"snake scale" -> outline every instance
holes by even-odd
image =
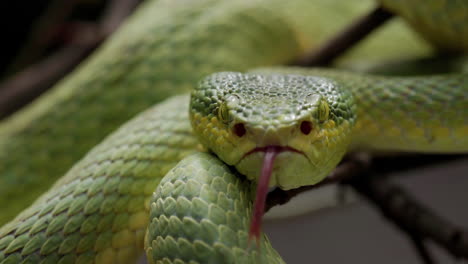
[[[248,180],[258,178],[263,158],[271,147],[278,148],[271,183],[287,189],[320,181],[334,168],[346,151],[353,149],[459,153],[468,151],[468,75],[460,73],[413,77],[385,77],[323,69],[267,68],[241,74],[251,68],[289,63],[370,6],[360,1],[282,1],[148,0],[135,14],[92,58],[40,99],[0,125],[0,201],[2,205],[1,221],[11,220],[0,229],[0,263],[132,263],[145,251],[150,263],[283,263],[264,235],[257,246],[248,245],[249,229],[256,186]],[[441,50],[463,53],[468,49],[468,4],[461,0],[435,0],[422,6],[421,0],[403,1],[381,0],[384,6],[399,14],[423,36]],[[400,36],[405,49],[388,50],[388,57],[428,55],[430,48],[397,25],[390,36]],[[389,40],[370,40],[365,49],[353,51],[358,58],[370,50],[381,50]],[[159,102],[123,125],[103,140],[105,136],[134,115]],[[12,220],[13,216],[30,204],[43,193],[36,201]],[[328,14],[335,22],[320,22]],[[61,178],[45,192],[64,173]]]

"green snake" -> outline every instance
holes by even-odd
[[[256,180],[263,169],[261,161],[273,151],[273,164],[270,184],[286,189],[318,183],[334,168],[346,152],[352,149],[457,153],[468,152],[468,74],[454,73],[414,77],[386,77],[332,70],[289,68],[267,68],[241,74],[251,68],[289,63],[370,6],[359,1],[316,2],[307,0],[281,1],[218,1],[212,0],[182,1],[150,0],[87,62],[42,98],[2,123],[0,130],[0,202],[2,206],[1,221],[11,220],[0,229],[0,263],[131,263],[145,250],[150,263],[283,263],[263,234],[257,246],[249,244],[249,229],[256,186],[248,180]],[[422,5],[421,0],[403,1],[381,0],[384,6],[402,16],[427,40],[441,50],[462,53],[468,50],[468,5],[466,1],[444,0]],[[406,48],[392,51],[387,38],[380,42],[372,40],[349,56],[360,57],[368,51],[388,48],[387,58],[428,55],[430,49],[402,28],[394,25],[390,36],[400,36]],[[97,145],[106,135],[137,113],[160,101],[122,126]],[[336,22],[332,23],[318,19],[328,14]],[[36,201],[12,220],[14,216],[42,194]],[[44,193],[62,173],[66,174]],[[82,157],[70,170],[65,170]]]

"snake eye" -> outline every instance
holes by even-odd
[[[226,102],[222,102],[218,109],[218,117],[220,121],[226,124],[229,123],[229,108],[228,110]]]
[[[227,124],[231,121],[230,119],[229,112],[229,108],[232,107],[233,107],[240,102],[240,99],[238,95],[234,94],[231,94],[226,97],[226,98],[221,104],[218,109],[218,116],[219,120],[225,124]]]
[[[246,131],[244,124],[240,123],[238,123],[233,126],[233,132],[239,137],[241,137],[245,135]]]
[[[317,119],[322,123],[328,119],[329,117],[330,111],[328,103],[324,100],[321,100],[317,108],[317,113],[316,111],[317,117]]]
[[[313,127],[312,123],[309,121],[302,121],[300,127],[301,132],[306,135],[307,135],[312,131]]]

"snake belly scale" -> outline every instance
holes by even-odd
[[[293,68],[264,68],[251,73],[225,72],[207,76],[193,92],[191,107],[188,93],[163,100],[171,95],[188,92],[201,77],[217,71],[245,71],[251,68],[285,63],[297,57],[311,41],[304,29],[310,22],[305,11],[313,5],[309,1],[297,0],[293,13],[277,0],[267,7],[260,1],[159,1],[148,2],[122,30],[92,59],[42,99],[4,123],[0,131],[0,148],[2,152],[1,201],[26,196],[7,205],[10,215],[32,200],[45,189],[15,189],[23,184],[31,188],[43,180],[63,172],[65,164],[70,164],[118,124],[152,104],[162,101],[126,123],[90,151],[32,205],[0,229],[0,263],[132,263],[146,250],[148,260],[152,263],[283,263],[264,235],[258,248],[248,245],[247,236],[255,184],[246,179],[256,179],[261,151],[249,156],[249,151],[269,145],[278,145],[298,152],[284,151],[279,161],[302,165],[311,162],[312,171],[299,170],[295,167],[276,172],[275,182],[287,189],[320,181],[339,161],[346,151],[353,148],[433,152],[468,152],[468,76],[463,73],[421,77],[385,77],[326,70],[308,70]],[[279,85],[289,87],[306,86],[305,100],[290,100],[294,108],[287,115],[250,111],[243,104],[257,103],[254,97],[243,96],[239,89],[264,91],[263,98],[288,99],[289,94],[280,92]],[[43,156],[27,157],[28,148],[47,148],[55,138],[60,146]],[[458,9],[456,26],[468,19],[467,4]],[[436,43],[440,47],[452,50],[466,50],[459,44]],[[419,30],[424,34],[446,30],[430,25]],[[267,135],[260,144],[253,144],[253,134]],[[453,0],[442,6],[449,10],[462,2]],[[406,12],[404,16],[413,24],[419,17]],[[236,133],[234,126],[241,123],[245,133]],[[301,129],[302,122],[309,122],[311,129]],[[391,10],[401,8],[401,4],[393,6],[383,1]],[[32,168],[39,168],[36,178],[30,175]],[[49,158],[62,154],[55,165]],[[24,159],[23,166],[16,170],[18,161]],[[293,168],[296,178],[287,178]],[[77,123],[81,133],[73,134]],[[246,162],[238,162],[240,157],[247,157]],[[202,112],[199,101],[206,104]],[[82,105],[95,106],[84,110]],[[117,56],[120,52],[131,56]],[[320,92],[328,86],[329,92]]]

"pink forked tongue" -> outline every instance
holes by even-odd
[[[272,145],[271,147],[266,147],[264,151],[265,152],[262,170],[258,183],[256,192],[256,196],[252,218],[249,233],[249,242],[255,238],[257,245],[259,247],[261,226],[262,217],[264,212],[266,199],[268,191],[269,182],[271,177],[274,161],[278,153],[280,153],[281,149]]]

